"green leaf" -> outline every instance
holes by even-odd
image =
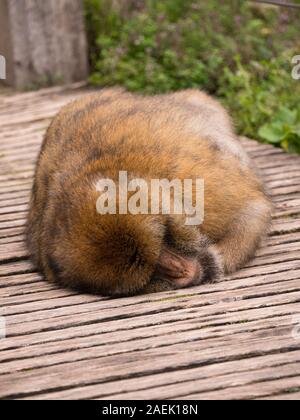
[[[281,108],[279,112],[276,114],[275,119],[276,120],[283,122],[289,125],[294,125],[297,121],[297,110],[291,110],[287,108]]]
[[[273,124],[269,124],[265,125],[259,129],[259,136],[263,139],[269,142],[274,144],[279,143],[285,139],[286,133],[285,129],[281,124],[277,123],[271,123]]]

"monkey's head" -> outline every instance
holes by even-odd
[[[175,289],[217,280],[222,272],[222,262],[207,238],[200,234],[199,229],[194,226],[185,226],[182,218],[178,216],[118,214],[98,214],[96,206],[97,195],[82,185],[63,191],[59,188],[55,193],[56,197],[52,197],[52,203],[56,203],[46,210],[47,226],[53,225],[52,233],[45,233],[44,252],[44,272],[50,277],[66,285],[75,286],[107,295],[121,296]]]

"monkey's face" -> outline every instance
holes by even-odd
[[[83,287],[91,291],[113,296],[123,296],[154,291],[170,290],[187,287],[214,280],[218,277],[221,265],[216,254],[206,239],[195,226],[185,226],[182,216],[115,214],[100,215],[96,208],[97,194],[91,190],[88,195],[85,188],[81,187],[71,193],[57,194],[57,202],[61,211],[55,211],[55,206],[48,209],[48,224],[57,227],[53,236],[54,244],[45,243],[45,249],[51,247],[53,251],[51,261],[45,259],[48,268],[47,272],[55,272],[56,278],[64,284]]]

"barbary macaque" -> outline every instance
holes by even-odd
[[[28,243],[34,262],[48,280],[72,287],[113,296],[125,296],[143,293],[164,291],[218,281],[226,273],[232,273],[239,269],[253,256],[270,224],[272,205],[253,164],[237,138],[230,117],[219,103],[204,93],[193,90],[149,97],[130,93],[118,88],[111,88],[85,96],[63,108],[48,129],[37,164],[28,224]],[[109,180],[120,190],[120,172],[127,174],[129,180],[174,180],[204,180],[204,203],[198,203],[194,194],[192,198],[193,204],[204,208],[204,217],[200,224],[186,223],[187,215],[174,212],[125,212],[128,203],[121,202],[119,195],[111,206],[116,212],[98,211],[101,185]],[[128,195],[133,199],[133,189]]]

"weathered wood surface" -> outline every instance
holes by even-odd
[[[41,86],[75,82],[85,80],[88,75],[87,45],[84,24],[83,0],[0,0],[0,54],[5,56],[7,63],[7,84],[23,89],[33,85]]]
[[[7,323],[7,337],[0,340],[0,398],[33,399],[162,399],[299,399],[300,391],[300,159],[268,146],[244,140],[245,145],[260,168],[276,206],[271,234],[253,262],[239,272],[219,284],[159,294],[114,300],[96,296],[80,294],[47,283],[32,269],[24,242],[24,228],[35,159],[45,130],[51,119],[61,106],[84,93],[85,89],[77,85],[70,90],[59,88],[32,93],[0,96],[0,281],[1,313]]]

